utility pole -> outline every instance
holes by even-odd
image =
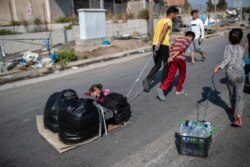
[[[44,16],[45,28],[47,32],[48,30],[47,21],[46,17],[45,6],[43,2],[43,10]]]
[[[15,28],[13,16],[11,4],[10,0],[9,2],[9,6],[11,15],[11,19],[13,28],[13,32],[15,32]]]
[[[150,39],[152,40],[153,39],[154,29],[154,25],[153,10],[153,4],[154,6],[153,0],[149,0],[149,5],[148,3],[149,7],[149,31]]]
[[[104,9],[104,0],[100,0],[100,8],[103,9]]]

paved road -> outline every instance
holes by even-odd
[[[233,166],[249,166],[250,162],[249,156],[250,150],[250,131],[248,130],[250,125],[249,100],[249,94],[245,95],[246,100],[244,118],[244,127],[240,129],[236,129],[229,126],[230,121],[224,108],[226,108],[228,103],[226,86],[223,71],[215,76],[216,87],[219,92],[213,94],[213,99],[209,105],[207,116],[207,120],[212,122],[219,129],[213,139],[208,158],[204,159],[178,155],[174,143],[174,133],[177,127],[179,118],[188,119],[192,119],[196,118],[196,102],[204,98],[208,92],[212,73],[212,68],[222,59],[224,46],[227,42],[225,37],[218,38],[205,41],[204,45],[208,55],[206,62],[198,62],[194,65],[188,64],[187,79],[184,87],[188,93],[188,97],[180,97],[175,95],[173,90],[168,94],[166,102],[161,102],[156,99],[156,89],[159,85],[160,75],[150,93],[143,93],[132,102],[133,115],[129,124],[125,127],[115,131],[104,137],[87,145],[82,146],[63,154],[58,153],[38,134],[35,121],[35,117],[42,114],[44,105],[49,95],[54,92],[67,88],[71,88],[76,90],[81,97],[91,84],[101,82],[108,88],[115,92],[126,94],[132,82],[137,76],[148,57],[96,69],[33,84],[0,91],[0,110],[1,115],[0,126],[0,166],[84,166],[88,167],[133,166],[203,166]],[[141,83],[135,87],[134,93],[141,89]]]

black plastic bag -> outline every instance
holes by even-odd
[[[131,112],[130,105],[127,101],[126,97],[123,96],[123,95],[116,93],[112,93],[104,97],[104,102],[103,106],[108,109],[112,111],[113,111],[114,116],[113,117],[109,122],[109,123],[116,124],[120,124],[124,122],[128,121],[131,116]]]
[[[99,134],[99,112],[97,107],[93,104],[93,100],[75,99],[62,99],[64,100],[60,101],[59,107],[60,109],[58,117],[59,119],[59,137],[62,142],[66,144],[73,144],[85,141]]]
[[[51,95],[48,99],[45,106],[44,111],[44,126],[50,130],[55,133],[58,132],[58,121],[59,105],[59,101],[65,101],[62,99],[78,99],[78,97],[75,91],[71,89],[67,89],[60,92],[57,92]]]

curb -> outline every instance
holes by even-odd
[[[131,61],[138,59],[143,58],[150,55],[152,53],[140,53],[142,54],[137,54],[125,57],[119,59],[115,59],[110,61],[102,62],[93,64],[73,70],[73,69],[64,70],[59,73],[52,73],[45,76],[34,78],[29,79],[25,80],[22,80],[15,82],[2,85],[0,85],[0,91],[6,90],[9,89],[16,88],[21,86],[25,86],[41,82],[63,77],[67,76],[72,75],[83,72],[96,69],[98,68],[102,68],[111,65],[118,64]]]

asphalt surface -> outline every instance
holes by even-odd
[[[221,72],[215,76],[215,84],[218,91],[212,93],[212,99],[209,103],[206,120],[211,121],[218,130],[214,136],[211,145],[208,158],[198,158],[178,155],[175,147],[174,134],[177,129],[179,119],[196,119],[197,101],[201,100],[205,101],[210,88],[211,77],[213,68],[222,60],[224,47],[227,43],[226,37],[218,37],[204,42],[204,47],[207,53],[207,58],[205,62],[199,61],[194,65],[188,63],[187,70],[187,77],[184,87],[189,96],[176,96],[173,89],[167,96],[166,102],[161,102],[156,98],[157,94],[156,89],[159,85],[160,75],[157,76],[156,81],[152,86],[150,93],[142,93],[135,99],[131,103],[133,113],[129,125],[114,131],[98,140],[83,146],[78,147],[66,153],[60,154],[39,135],[36,125],[36,115],[42,115],[45,103],[50,94],[67,88],[71,88],[77,91],[79,96],[83,96],[83,92],[87,90],[89,86],[95,83],[101,83],[107,88],[111,89],[112,92],[127,93],[132,83],[136,78],[149,57],[140,58],[132,61],[115,64],[83,72],[28,85],[15,87],[5,90],[0,91],[0,110],[1,115],[0,124],[0,166],[77,166],[96,167],[125,166],[197,166],[215,166],[222,167],[249,166],[250,162],[249,156],[250,152],[250,131],[249,94],[245,94],[245,110],[243,115],[244,127],[236,129],[230,126],[230,120],[226,111],[229,104],[224,72]],[[139,82],[131,95],[132,98],[142,87],[141,82]],[[203,116],[204,107],[201,107],[200,116]],[[152,62],[145,72],[143,78],[150,69]],[[197,56],[198,61],[201,58]]]

